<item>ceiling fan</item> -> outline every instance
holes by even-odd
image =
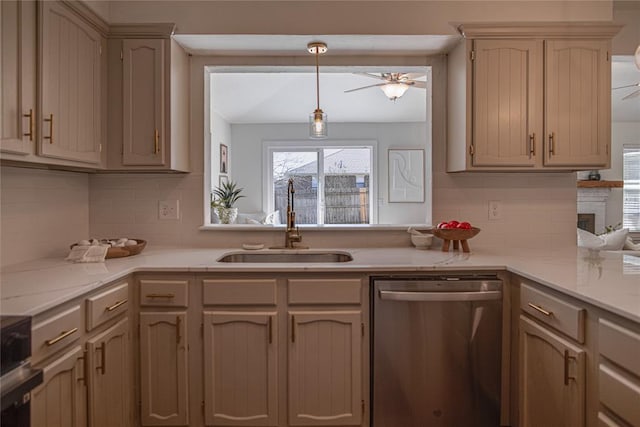
[[[424,81],[414,80],[425,76],[425,74],[415,73],[382,73],[378,74],[368,73],[354,73],[361,75],[384,81],[384,83],[380,83],[344,91],[347,93],[379,86],[381,89],[390,100],[394,101],[404,95],[405,92],[411,87],[426,89],[426,82]]]
[[[637,83],[613,88],[611,89],[613,90],[624,89],[626,88],[637,87],[638,89],[628,94],[621,99],[624,100],[640,96],[640,82]]]

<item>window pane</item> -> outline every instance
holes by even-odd
[[[370,223],[369,212],[369,197],[371,162],[371,154],[368,148],[347,148],[343,149],[324,149],[324,224],[366,224]]]
[[[287,190],[289,177],[294,179],[296,224],[317,224],[318,196],[318,156],[316,151],[282,151],[273,153],[273,160],[274,206],[280,213],[281,223],[286,224]]]
[[[631,231],[640,231],[640,146],[625,146],[623,150],[623,177],[624,181],[623,194],[623,227],[627,228]]]

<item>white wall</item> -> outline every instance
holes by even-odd
[[[70,244],[89,237],[89,180],[87,174],[79,173],[17,168],[3,166],[0,170],[0,232],[1,236],[0,265],[4,266],[43,257],[64,257],[69,251]]]
[[[219,179],[220,175],[230,175],[232,171],[232,164],[227,164],[227,174],[221,174],[220,169],[220,143],[228,146],[228,156],[230,160],[234,159],[231,155],[233,144],[231,133],[231,125],[221,116],[212,110],[211,119],[211,139],[212,143],[211,156],[211,188],[214,188],[219,185]]]
[[[612,123],[611,153],[611,169],[600,170],[601,179],[606,180],[623,180],[623,144],[630,144],[640,145],[640,121],[636,122],[616,122]],[[612,188],[607,203],[605,217],[605,225],[610,225],[614,226],[622,222],[623,212],[623,188]]]
[[[430,223],[431,178],[430,174],[431,162],[430,139],[427,134],[427,127],[425,123],[377,123],[365,124],[329,123],[330,128],[328,141],[335,140],[377,140],[377,164],[374,169],[377,173],[377,197],[371,196],[372,203],[379,199],[378,223],[385,224]],[[263,164],[263,141],[308,141],[308,126],[304,124],[279,124],[261,125],[233,124],[231,128],[234,148],[231,163],[234,169],[233,180],[238,182],[247,197],[240,200],[238,206],[241,211],[248,212],[262,211],[264,202],[262,198],[264,177]],[[388,203],[388,195],[387,179],[388,175],[387,152],[389,148],[418,148],[426,151],[425,167],[425,203]]]

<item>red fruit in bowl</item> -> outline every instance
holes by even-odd
[[[448,223],[443,221],[438,224],[436,228],[439,229],[447,228]]]
[[[448,222],[448,228],[457,228],[457,227],[460,223],[456,220],[452,220]]]
[[[471,229],[472,227],[470,223],[468,222],[462,222],[457,225],[458,230],[459,229]]]

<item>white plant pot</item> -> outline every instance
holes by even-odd
[[[238,215],[238,208],[233,208],[217,207],[215,208],[221,224],[234,224]]]

